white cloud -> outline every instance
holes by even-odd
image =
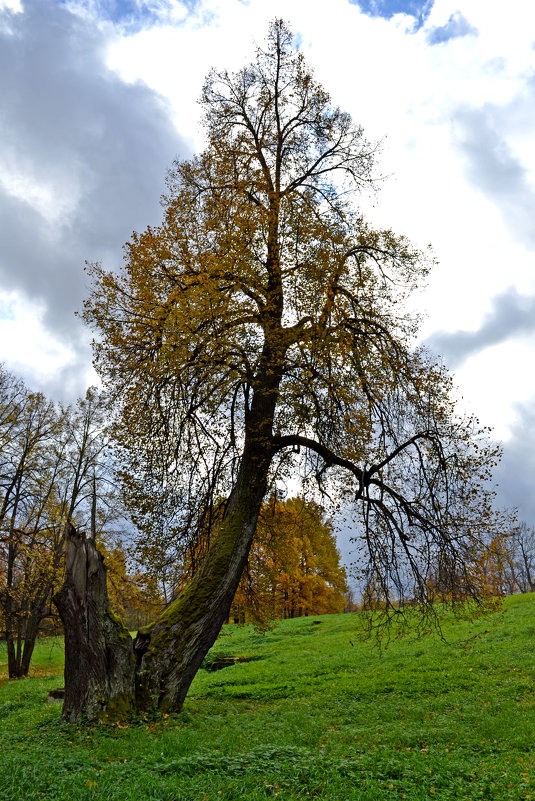
[[[535,296],[535,240],[531,223],[535,193],[535,151],[533,147],[535,71],[531,6],[523,0],[510,0],[507,6],[482,0],[435,0],[425,24],[416,31],[413,16],[397,14],[389,20],[368,16],[347,0],[331,0],[329,7],[306,0],[201,0],[195,3],[161,0],[144,5],[157,14],[132,21],[95,18],[95,10],[104,4],[77,0],[85,15],[77,18],[49,0],[26,0],[22,14],[6,13],[1,19],[26,42],[0,64],[4,77],[3,104],[12,114],[0,132],[0,141],[9,163],[0,166],[0,236],[0,285],[44,302],[38,338],[69,343],[65,352],[52,349],[49,363],[36,357],[36,366],[69,363],[66,354],[82,333],[72,334],[72,314],[84,291],[81,267],[84,258],[102,258],[113,264],[131,229],[156,220],[165,167],[174,156],[202,146],[197,99],[209,67],[237,69],[251,57],[254,40],[261,44],[270,18],[287,18],[302,42],[302,50],[336,103],[352,113],[372,140],[384,138],[378,170],[388,177],[374,207],[369,198],[361,199],[373,221],[406,234],[422,247],[432,242],[439,264],[420,302],[428,315],[421,335],[428,338],[435,331],[478,331],[493,308],[493,300],[512,286],[519,295]],[[527,333],[508,341],[505,327],[502,342],[482,343],[456,375],[466,404],[507,437],[515,419],[515,401],[526,401],[534,390],[526,366],[535,358],[535,342]],[[443,41],[432,43],[435,31],[444,31]],[[19,4],[0,0],[0,11]],[[179,134],[173,140],[170,118]]]
[[[493,435],[497,440],[508,441],[512,434],[512,427],[518,420],[517,403],[528,403],[535,395],[535,371],[529,368],[533,361],[533,355],[535,348],[535,339],[533,336],[523,341],[508,341],[486,349],[476,357],[467,359],[463,366],[455,371],[455,379],[463,395],[463,408],[477,415],[482,424],[493,427]]]
[[[50,176],[38,177],[33,171],[33,165],[27,165],[27,170],[21,165],[17,165],[15,159],[0,158],[0,187],[6,194],[19,201],[28,205],[39,214],[48,225],[51,233],[59,227],[69,224],[75,212],[79,199],[80,192],[74,183],[59,176],[55,179]]]
[[[74,352],[65,341],[51,335],[44,323],[46,308],[44,303],[34,303],[16,293],[0,292],[0,341],[8,344],[4,351],[3,359],[7,368],[42,385],[52,373],[62,369],[74,361]]]
[[[0,289],[26,299],[28,304],[17,307],[17,336],[0,336],[0,359],[13,363],[15,347],[22,370],[35,357],[35,374],[39,381],[46,372],[49,392],[65,399],[74,391],[83,391],[91,359],[87,333],[73,313],[80,309],[86,290],[83,270],[84,260],[104,260],[110,268],[120,263],[122,245],[133,230],[159,219],[159,202],[165,170],[175,156],[188,154],[187,146],[172,125],[166,102],[143,85],[128,86],[107,68],[102,58],[109,33],[90,18],[72,15],[66,7],[51,0],[26,0],[21,14],[0,10],[0,93],[2,100],[0,131]],[[29,332],[44,353],[28,346],[21,352],[25,315]],[[61,372],[69,363],[70,379]],[[57,350],[61,342],[68,351]],[[34,328],[37,317],[41,328]],[[66,352],[73,353],[70,363]]]
[[[6,9],[13,12],[18,13],[22,12],[22,0],[0,0],[0,11]]]

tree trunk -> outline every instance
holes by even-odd
[[[125,716],[133,709],[158,709],[162,712],[179,712],[192,681],[206,654],[216,639],[227,617],[248,557],[267,483],[272,457],[272,429],[282,362],[273,370],[274,358],[266,345],[262,388],[254,394],[248,414],[246,435],[242,460],[220,526],[203,563],[190,582],[154,623],[139,631],[133,646],[129,634],[109,608],[104,563],[93,539],[87,539],[70,525],[66,533],[66,575],[64,585],[54,598],[65,629],[65,694],[63,717],[73,723],[81,718],[92,721]]]
[[[8,557],[6,581],[6,588],[4,600],[5,634],[8,662],[8,672],[9,678],[19,678],[18,674],[15,645],[14,628],[15,615],[13,613],[13,601],[11,593],[13,585],[13,568],[15,560],[15,549],[12,541],[13,521],[10,528],[10,539],[8,549]]]
[[[271,455],[268,448],[260,449],[246,447],[241,467],[217,536],[202,566],[178,598],[169,605],[156,622],[138,632],[134,645],[126,629],[109,608],[106,584],[106,568],[94,542],[69,525],[66,535],[66,576],[62,588],[53,598],[65,629],[65,692],[63,718],[72,722],[83,720],[94,722],[125,717],[136,708],[175,712],[180,711],[191,682],[227,617],[248,556],[266,486]]]
[[[28,676],[30,664],[41,623],[46,614],[46,608],[50,598],[51,590],[49,590],[46,596],[42,595],[38,602],[34,606],[27,621],[24,636],[24,645],[22,654],[21,669],[21,676]]]
[[[175,601],[166,609],[155,623],[139,631],[134,644],[138,668],[136,695],[138,705],[143,708],[158,708],[163,712],[180,712],[190,685],[206,654],[215,641],[223,624],[228,617],[233,599],[246,563],[256,527],[259,511],[266,489],[270,457],[267,453],[247,454],[247,449],[218,533],[202,566]]]
[[[255,391],[247,417],[245,443],[238,474],[217,533],[201,566],[190,582],[153,625],[139,631],[134,643],[137,664],[136,701],[140,708],[157,708],[163,712],[180,712],[191,683],[205,656],[215,641],[227,617],[247,560],[256,529],[259,512],[267,489],[268,475],[272,459],[272,429],[283,363],[282,353],[274,353],[266,341],[260,373],[263,377],[262,386]],[[275,340],[280,343],[282,336]]]
[[[62,715],[67,721],[76,722],[82,718],[90,722],[94,722],[125,717],[134,708],[135,690],[134,676],[135,664],[131,637],[122,623],[112,612],[109,605],[106,581],[106,568],[93,540],[78,532],[69,524],[65,533],[66,571],[64,584],[53,599],[63,623],[65,634],[65,696]]]
[[[20,651],[18,647],[19,642],[14,631],[15,621],[15,617],[12,611],[12,599],[8,592],[5,604],[5,633],[8,663],[8,675],[10,679],[21,677],[20,668]]]
[[[15,678],[19,678],[16,657],[15,642],[12,631],[8,630],[6,625],[6,641],[8,661],[8,674],[10,679]]]
[[[22,650],[23,634],[22,629],[23,625],[23,621],[19,618],[17,622],[17,628],[16,651],[16,669],[18,678],[22,677]]]

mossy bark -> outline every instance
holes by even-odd
[[[265,497],[273,454],[273,423],[287,344],[280,322],[282,311],[280,283],[274,280],[269,292],[273,297],[265,323],[266,334],[251,405],[246,412],[244,447],[236,479],[216,534],[203,564],[183,591],[153,624],[139,631],[133,646],[128,634],[109,612],[103,561],[93,542],[72,529],[67,536],[67,573],[64,586],[54,598],[65,627],[66,654],[64,718],[75,721],[82,716],[91,721],[126,714],[133,709],[156,709],[162,712],[179,712],[192,681],[206,654],[215,641],[226,619],[248,558],[262,502]]]
[[[228,616],[233,599],[248,557],[267,483],[272,456],[271,435],[277,380],[275,379],[266,393],[259,393],[251,409],[249,423],[250,436],[246,439],[240,469],[215,539],[202,566],[185,589],[152,625],[140,630],[133,645],[129,634],[109,608],[104,561],[94,542],[70,526],[66,534],[66,576],[63,586],[53,599],[61,617],[65,631],[65,692],[63,718],[72,722],[82,721],[94,722],[125,717],[135,709],[157,709],[162,712],[179,712],[194,676]]]
[[[246,562],[256,527],[260,506],[265,492],[267,469],[252,471],[250,461],[244,460],[238,479],[229,500],[228,506],[215,540],[202,566],[178,598],[165,610],[157,621],[139,632],[134,644],[138,662],[137,701],[141,708],[158,708],[163,712],[179,712],[190,685],[206,654],[216,639],[223,624],[226,620]]]
[[[91,722],[125,718],[135,707],[135,662],[131,637],[121,621],[112,612],[109,606],[104,561],[93,540],[69,525],[66,532],[66,574],[63,586],[53,599],[63,623],[65,634],[65,696],[62,715],[67,721],[76,722],[82,719]]]
[[[272,459],[272,428],[281,372],[280,362],[266,344],[264,349],[265,365],[262,386],[256,389],[247,420],[245,444],[239,471],[216,536],[202,566],[175,601],[166,609],[155,623],[139,631],[134,644],[138,667],[136,686],[137,705],[143,708],[157,708],[163,712],[179,712],[192,681],[206,654],[213,644],[229,614],[231,605],[246,563],[256,528],[260,508],[267,489],[268,475]]]

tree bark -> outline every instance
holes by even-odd
[[[14,631],[15,617],[13,613],[13,599],[11,593],[13,585],[13,568],[15,560],[15,550],[12,539],[13,529],[14,524],[12,520],[9,534],[10,536],[8,550],[8,557],[5,594],[3,600],[5,623],[5,634],[8,662],[8,672],[9,678],[18,678],[19,676],[16,654]]]
[[[53,598],[65,629],[65,692],[63,718],[72,722],[83,720],[93,722],[125,717],[135,709],[157,709],[161,712],[179,712],[194,676],[228,616],[234,596],[246,563],[256,528],[259,511],[267,488],[267,479],[272,457],[271,432],[277,379],[266,394],[260,393],[251,410],[250,431],[254,432],[246,441],[240,468],[219,529],[204,562],[182,593],[165,609],[156,622],[140,630],[132,648],[132,640],[122,624],[110,611],[106,585],[106,569],[94,541],[69,526],[65,536],[66,558],[66,576],[62,588]]]
[[[15,641],[12,628],[13,626],[13,621],[10,606],[10,598],[5,606],[9,609],[6,613],[5,626],[5,633],[8,663],[8,674],[10,679],[19,677],[18,672],[16,656]]]
[[[135,707],[135,663],[131,637],[122,623],[112,612],[109,605],[106,581],[106,570],[102,556],[96,547],[94,540],[75,530],[74,526],[68,524],[65,536],[66,560],[65,582],[53,599],[63,623],[65,634],[65,696],[62,717],[72,723],[83,719],[90,723],[126,717]]]
[[[202,566],[176,600],[166,609],[155,623],[139,631],[134,643],[138,668],[135,700],[140,708],[157,708],[162,712],[180,712],[190,685],[206,654],[213,644],[229,614],[232,602],[247,560],[256,527],[259,511],[266,489],[270,458],[265,449],[262,454],[246,448],[242,464],[218,533]]]
[[[137,665],[136,688],[136,702],[139,708],[157,708],[162,712],[179,712],[194,677],[208,651],[212,646],[229,614],[232,602],[245,567],[256,528],[261,505],[267,490],[268,475],[273,456],[272,435],[274,415],[282,373],[284,347],[281,335],[273,337],[278,346],[274,349],[266,335],[259,372],[262,378],[255,391],[247,417],[244,449],[238,473],[219,528],[202,565],[182,592],[167,608],[155,623],[139,631],[134,643]]]
[[[31,660],[41,624],[46,615],[47,605],[50,603],[51,587],[48,587],[43,593],[39,599],[33,606],[27,620],[24,633],[24,641],[21,664],[21,676],[28,676]]]

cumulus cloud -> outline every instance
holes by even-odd
[[[512,286],[504,292],[494,298],[492,302],[492,309],[485,317],[480,328],[474,331],[458,331],[454,332],[438,331],[433,334],[427,339],[425,344],[432,350],[443,357],[450,368],[455,368],[461,365],[468,357],[489,347],[498,344],[516,336],[535,332],[535,297],[522,295]]]
[[[82,17],[51,0],[26,0],[19,14],[0,7],[0,94],[2,98],[2,119],[0,131],[0,291],[17,293],[44,308],[42,324],[52,336],[58,336],[72,348],[71,372],[86,371],[89,357],[86,335],[74,314],[86,292],[83,269],[84,260],[102,260],[108,267],[118,266],[122,244],[134,230],[159,221],[159,202],[165,171],[175,157],[188,155],[188,147],[172,125],[170,111],[161,98],[142,83],[126,84],[104,64],[109,33],[86,16]],[[4,341],[0,357],[10,363],[10,346]],[[49,381],[61,395],[55,375]]]
[[[478,32],[476,28],[470,24],[468,20],[458,11],[450,16],[446,24],[432,28],[427,35],[427,40],[431,45],[443,43],[455,38],[459,38],[469,35],[477,35]]]

